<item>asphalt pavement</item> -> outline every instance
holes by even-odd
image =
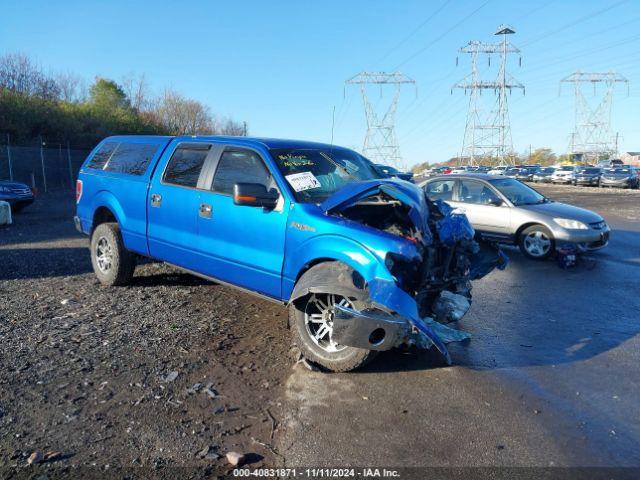
[[[474,283],[472,308],[459,326],[473,335],[469,343],[449,345],[454,365],[445,368],[434,352],[417,353],[384,352],[362,372],[329,375],[297,367],[286,383],[287,418],[280,448],[289,466],[509,466],[528,467],[567,466],[640,467],[640,294],[640,195],[636,192],[603,191],[586,187],[544,186],[539,189],[554,199],[589,208],[602,214],[613,230],[610,244],[605,250],[582,257],[577,267],[562,271],[553,260],[538,262],[525,259],[516,248],[505,249],[512,261],[506,271],[497,271]]]

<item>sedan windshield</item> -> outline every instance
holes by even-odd
[[[530,205],[544,203],[548,201],[545,197],[530,187],[516,180],[508,178],[491,180],[490,183],[495,187],[516,206],[525,205]]]
[[[309,149],[272,149],[271,154],[278,167],[294,192],[297,201],[303,203],[319,203],[325,200],[347,183],[374,179],[383,177],[370,161],[353,151],[341,148],[332,148],[322,149],[313,148]]]
[[[627,174],[631,173],[631,172],[630,168],[613,168],[608,170],[608,173],[621,174]]]
[[[586,174],[597,174],[601,172],[599,168],[582,168],[579,173]]]

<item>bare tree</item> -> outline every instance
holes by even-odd
[[[167,89],[158,100],[157,104],[152,113],[156,121],[165,127],[173,134],[179,135],[188,134],[207,134],[214,133],[214,127],[209,108],[198,101],[186,98],[173,90]]]
[[[149,84],[145,74],[143,73],[137,76],[132,73],[130,73],[121,80],[121,85],[127,96],[132,107],[139,112],[154,108],[149,91]]]
[[[222,135],[239,136],[243,136],[247,134],[246,129],[246,123],[242,122],[238,122],[230,118],[224,118],[218,119],[215,123],[215,133]]]
[[[35,96],[47,99],[57,99],[60,94],[60,90],[55,80],[49,76],[45,75],[40,67],[33,63],[25,54],[13,53],[0,57],[0,86],[12,91],[22,94],[31,96]]]
[[[68,102],[77,103],[85,101],[87,97],[87,88],[86,81],[77,75],[68,72],[66,73],[61,73],[57,75],[55,80],[60,92],[59,96],[60,100]]]

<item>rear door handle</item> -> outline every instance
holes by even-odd
[[[207,219],[212,217],[212,207],[210,204],[202,203],[199,208],[199,216]]]
[[[160,207],[162,199],[161,195],[159,194],[152,194],[151,197],[151,203],[152,207]]]

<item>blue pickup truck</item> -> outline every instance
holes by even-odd
[[[477,243],[466,217],[453,214],[445,203],[431,203],[424,192],[410,182],[382,177],[373,164],[356,152],[336,146],[309,142],[239,137],[199,136],[195,137],[119,136],[104,139],[89,155],[79,173],[76,191],[77,202],[76,229],[90,236],[90,256],[95,274],[105,286],[125,285],[131,280],[138,257],[152,257],[216,282],[230,285],[288,306],[291,335],[305,357],[331,371],[349,371],[366,363],[379,351],[406,344],[437,348],[450,363],[446,342],[467,338],[466,334],[445,324],[463,317],[469,307],[471,280],[483,276],[505,260],[495,245]]]

